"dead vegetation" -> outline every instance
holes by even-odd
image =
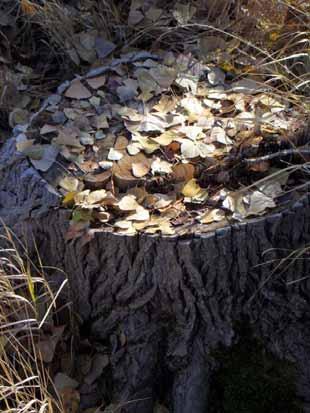
[[[44,361],[44,350],[43,332],[49,325],[55,312],[55,303],[53,295],[42,273],[42,269],[34,268],[33,263],[20,256],[15,247],[11,234],[7,232],[8,248],[0,250],[0,327],[1,331],[0,340],[0,404],[2,412],[37,413],[52,413],[61,411],[61,403],[50,377],[50,372]],[[53,341],[49,341],[44,347],[53,347]]]
[[[245,77],[259,83],[267,84],[271,88],[273,96],[305,112],[309,110],[310,57],[309,53],[310,9],[308,1],[280,1],[202,0],[191,2],[138,1],[56,1],[5,0],[0,3],[0,112],[0,129],[9,129],[28,120],[31,114],[37,111],[42,101],[61,81],[72,78],[73,73],[83,73],[101,66],[104,60],[110,58],[112,52],[122,53],[142,49],[171,51],[175,53],[191,54],[205,64],[220,68],[228,77],[237,80]],[[0,319],[1,323],[0,352],[0,405],[3,412],[25,413],[36,412],[78,412],[79,394],[73,381],[68,384],[58,383],[58,394],[53,381],[58,367],[51,367],[57,348],[64,348],[70,355],[70,325],[63,326],[55,324],[55,300],[42,274],[42,268],[34,270],[33,263],[22,260],[12,245],[11,249],[1,252],[0,265]],[[181,191],[196,196],[201,190],[191,178],[183,184]],[[261,159],[260,168],[264,167],[270,159]],[[144,163],[138,162],[138,173],[142,173]],[[132,213],[132,206],[123,205],[125,211]],[[82,412],[99,412],[97,407]],[[106,43],[96,42],[97,38],[104,39]],[[205,215],[205,220],[218,218]],[[65,377],[71,376],[69,366]],[[68,202],[74,200],[75,193]],[[117,410],[117,405],[109,409]],[[55,352],[50,353],[51,345]],[[152,166],[148,165],[147,174]]]

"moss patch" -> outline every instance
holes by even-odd
[[[263,348],[257,341],[246,339],[228,351],[217,352],[215,356],[221,362],[222,366],[215,376],[213,385],[211,406],[213,406],[212,413],[302,413],[302,409],[300,404],[297,399],[295,386],[296,372],[294,365],[288,362],[276,359],[271,355],[265,352]]]

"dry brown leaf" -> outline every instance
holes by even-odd
[[[192,164],[188,163],[181,163],[176,165],[172,167],[173,173],[173,177],[176,181],[177,182],[185,182],[185,183],[192,179],[194,176],[195,171],[195,167]]]
[[[149,138],[145,136],[139,135],[135,135],[131,138],[133,139],[133,143],[132,145],[144,150],[144,151],[146,154],[150,154],[154,152],[158,149],[160,145]],[[128,151],[128,146],[127,149]]]
[[[176,97],[167,95],[163,95],[160,99],[159,102],[152,108],[161,113],[166,113],[170,112],[174,110],[177,104],[178,100]]]
[[[94,89],[98,89],[103,86],[105,85],[106,81],[106,76],[98,76],[100,77],[96,77],[87,79],[87,83]]]
[[[148,174],[150,170],[150,167],[148,162],[141,162],[137,163],[133,163],[132,166],[132,172],[135,177],[140,178]]]
[[[276,204],[273,198],[267,194],[266,194],[261,191],[255,191],[251,194],[246,196],[243,201],[247,206],[246,212],[246,216],[256,215],[260,215],[265,212],[266,208],[273,208],[277,205]]]
[[[181,152],[184,158],[189,159],[195,158],[199,156],[203,158],[214,155],[215,151],[215,146],[211,144],[205,144],[204,142],[200,141],[195,141],[187,139],[183,139],[181,146]]]
[[[129,142],[128,143],[128,139],[124,136],[118,136],[115,143],[114,148],[115,149],[118,151],[121,151],[126,150],[127,147]]]
[[[162,89],[168,89],[176,78],[177,73],[175,68],[164,66],[166,65],[157,65],[157,66],[150,69],[149,72],[150,74],[156,82],[160,87]]]
[[[67,90],[66,89],[65,96],[68,98],[80,100],[83,99],[87,99],[91,97],[92,95],[90,91],[84,86],[80,80],[74,80]]]
[[[158,116],[150,114],[146,116],[145,116],[144,120],[141,123],[138,130],[141,132],[164,132],[165,128],[168,126],[167,123]]]
[[[53,143],[57,145],[62,145],[82,150],[84,149],[84,147],[80,142],[77,136],[78,136],[78,132],[73,128],[62,128],[64,129],[60,130],[57,137],[53,139]]]
[[[139,154],[131,156],[129,155],[124,155],[122,159],[114,164],[112,168],[113,175],[116,183],[119,188],[123,190],[135,186],[139,182],[139,178],[134,177],[132,173],[132,163],[139,163],[145,161],[145,155],[141,153],[137,153]]]
[[[137,232],[134,226],[132,221],[121,220],[116,222],[115,222],[114,226],[118,229],[118,233],[120,233],[126,235],[133,235]]]

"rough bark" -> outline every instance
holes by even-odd
[[[281,211],[208,233],[183,238],[139,235],[133,236],[122,236],[104,231],[94,231],[89,239],[81,238],[66,242],[65,235],[68,226],[69,212],[59,207],[60,197],[33,168],[23,156],[16,154],[13,138],[4,147],[0,155],[0,217],[21,237],[26,240],[29,251],[34,250],[34,239],[44,263],[64,270],[68,275],[75,307],[83,324],[87,325],[93,338],[109,344],[116,402],[124,403],[123,412],[152,413],[158,386],[168,371],[171,378],[170,398],[174,413],[208,413],[208,392],[214,366],[210,353],[221,345],[230,346],[239,339],[235,324],[241,321],[250,324],[254,335],[263,339],[267,349],[278,357],[295,362],[298,368],[298,391],[306,403],[310,403],[310,279],[296,280],[308,276],[310,264],[308,259],[291,260],[279,271],[273,272],[276,262],[293,250],[309,245],[310,196],[306,193]]]

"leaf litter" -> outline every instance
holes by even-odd
[[[230,220],[243,220],[253,216],[259,216],[278,206],[287,185],[272,178],[274,172],[285,167],[292,158],[266,160],[269,154],[290,148],[291,143],[302,131],[307,121],[306,115],[274,95],[267,87],[251,78],[227,80],[224,69],[202,63],[190,54],[176,54],[158,51],[157,55],[142,51],[126,53],[109,62],[109,66],[92,69],[83,77],[79,77],[63,86],[58,94],[40,111],[35,120],[17,140],[17,149],[28,157],[34,166],[48,178],[50,171],[61,164],[62,174],[54,185],[63,196],[63,206],[73,209],[69,237],[79,236],[85,227],[104,227],[110,231],[132,235],[138,232],[160,233],[168,235],[207,231],[215,225],[224,225]],[[174,14],[175,20],[186,22],[195,10],[186,6]],[[111,54],[114,45],[99,40],[95,43],[100,54]],[[207,52],[211,46],[210,38],[201,38],[201,46]],[[133,10],[129,18],[132,23],[140,19],[139,10]],[[269,176],[271,180],[262,188],[259,182]]]

